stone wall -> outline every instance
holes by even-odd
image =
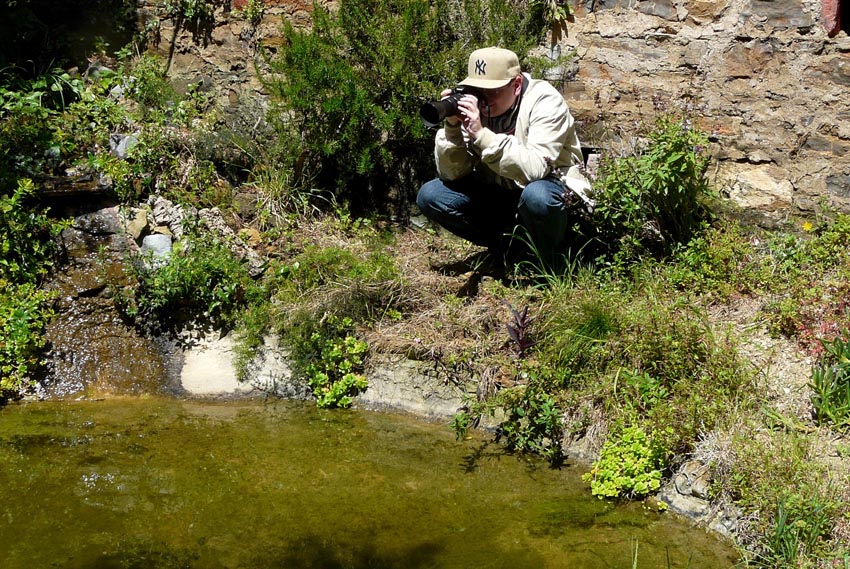
[[[566,95],[577,116],[589,122],[603,116],[608,128],[642,118],[653,112],[652,97],[667,101],[688,101],[705,117],[703,125],[711,134],[713,150],[718,160],[714,179],[725,194],[748,207],[763,212],[775,220],[796,213],[811,213],[822,203],[850,212],[850,92],[850,40],[843,31],[831,39],[821,21],[821,4],[797,0],[688,0],[682,1],[658,0],[589,10],[586,5],[579,7],[564,47],[575,49],[579,60],[577,81],[567,86]]]
[[[701,126],[711,133],[712,150],[717,159],[712,177],[723,193],[769,222],[800,214],[813,214],[822,203],[850,213],[850,39],[835,19],[837,0],[827,0],[823,9],[819,0],[592,0],[574,7],[575,19],[560,46],[562,54],[575,50],[577,75],[562,87],[574,113],[583,125],[583,138],[591,144],[607,145],[620,128],[653,117],[656,102],[667,104],[687,102],[704,118]],[[259,46],[275,49],[282,17],[301,25],[309,25],[310,2],[303,0],[264,0],[265,11],[259,23],[249,23],[241,12],[248,0],[232,0],[218,10],[215,25],[203,39],[167,20],[160,21],[160,40],[154,48],[171,60],[171,72],[180,82],[203,81],[215,90],[223,104],[233,107],[264,100],[253,64]],[[157,19],[159,1],[142,0],[142,19]]]

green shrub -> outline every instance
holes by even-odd
[[[550,307],[541,319],[541,330],[544,338],[539,347],[541,360],[549,368],[557,371],[562,386],[580,387],[586,382],[594,382],[609,369],[612,356],[610,342],[619,335],[622,322],[621,308],[627,300],[618,291],[589,285],[591,286],[564,290],[553,289],[550,293]]]
[[[55,223],[47,217],[46,211],[38,211],[27,202],[35,195],[35,187],[30,179],[22,179],[17,181],[17,189],[10,195],[0,195],[0,278],[12,283],[37,283],[52,266],[55,249],[54,239],[65,225],[61,223]]]
[[[822,354],[824,348],[821,340],[829,341],[839,336],[841,331],[850,328],[850,313],[847,309],[847,299],[850,294],[850,263],[845,251],[850,244],[850,216],[840,214],[815,226],[805,222],[803,235],[788,235],[775,241],[772,249],[778,260],[776,275],[774,279],[776,295],[766,305],[764,310],[771,332],[796,339],[806,349],[814,355]]]
[[[32,379],[32,375],[39,365],[41,352],[44,346],[43,329],[52,315],[49,305],[49,294],[36,288],[52,265],[55,251],[54,239],[66,224],[54,222],[47,217],[46,212],[35,209],[27,201],[34,195],[34,186],[29,179],[18,180],[17,188],[11,196],[0,194],[0,396],[19,390]]]
[[[406,209],[421,182],[434,176],[432,134],[425,130],[417,111],[423,102],[437,98],[442,89],[452,86],[464,75],[468,52],[480,45],[500,44],[523,54],[541,38],[544,26],[537,10],[517,11],[508,0],[343,0],[334,12],[317,3],[312,11],[313,25],[306,31],[287,24],[279,53],[270,60],[272,74],[265,78],[269,89],[280,104],[280,137],[300,141],[290,149],[296,185],[307,175],[321,188],[333,191],[339,200],[363,209],[384,203],[394,195],[397,207]]]
[[[686,245],[677,248],[674,252],[673,262],[667,266],[668,277],[680,289],[699,294],[704,294],[724,300],[734,295],[749,294],[768,291],[775,287],[774,281],[776,264],[765,249],[758,246],[761,237],[737,223],[726,221],[699,231]]]
[[[800,563],[803,557],[814,559],[824,559],[824,546],[830,539],[836,505],[824,497],[814,488],[812,492],[800,493],[788,492],[783,495],[776,506],[771,526],[766,532],[763,549],[747,566],[770,568],[808,566]]]
[[[707,153],[707,136],[687,119],[669,113],[658,117],[653,129],[646,135],[646,148],[636,150],[636,155],[609,158],[602,163],[595,191],[597,206],[593,218],[600,240],[620,261],[628,261],[647,253],[669,253],[677,243],[688,241],[706,215],[703,201],[710,195],[705,173],[709,159]]]
[[[537,379],[532,377],[528,380],[528,384],[500,391],[497,396],[495,404],[504,411],[505,415],[497,430],[497,440],[503,440],[507,450],[540,454],[551,462],[558,462],[562,457],[561,442],[564,434],[563,421],[563,414],[554,398]]]
[[[669,452],[653,437],[648,434],[639,426],[635,425],[621,428],[610,436],[603,446],[598,460],[594,463],[590,472],[584,475],[584,479],[590,482],[592,495],[602,498],[640,498],[659,491],[662,478],[662,471],[665,467]]]
[[[174,18],[183,21],[196,25],[209,22],[213,19],[215,3],[209,0],[165,0],[163,7],[168,17]]]
[[[312,360],[306,367],[307,378],[315,396],[319,407],[349,407],[353,402],[353,396],[367,388],[368,384],[363,372],[363,359],[368,350],[366,342],[359,340],[353,335],[354,323],[350,318],[339,318],[330,314],[321,327],[311,334],[306,349],[302,349],[302,354],[309,351]]]
[[[577,405],[590,399],[605,408],[611,420],[638,418],[661,436],[665,447],[675,452],[689,452],[700,433],[713,428],[722,422],[731,408],[748,408],[756,398],[756,370],[737,353],[735,335],[718,333],[711,327],[707,312],[692,299],[683,297],[663,280],[664,272],[638,275],[636,282],[588,282],[572,290],[551,290],[540,326],[541,341],[537,347],[541,373],[553,378],[553,387],[570,390]],[[664,427],[676,424],[677,429],[668,435]]]
[[[0,192],[12,191],[15,180],[21,177],[32,177],[45,172],[52,173],[60,163],[62,141],[58,139],[55,117],[65,108],[80,97],[83,89],[82,81],[77,78],[72,78],[65,72],[57,69],[33,79],[23,79],[0,68],[0,140],[4,149],[0,156]]]
[[[394,308],[399,301],[396,294],[401,286],[399,271],[392,257],[382,250],[366,251],[358,255],[336,246],[324,247],[309,245],[302,252],[287,263],[277,267],[266,283],[273,291],[272,295],[276,303],[287,306],[296,305],[309,305],[315,311],[318,319],[324,312],[345,313],[360,322],[373,320],[376,313],[381,314],[389,308]],[[317,289],[321,289],[321,303],[315,295]],[[279,323],[284,326],[285,318]]]
[[[18,391],[33,380],[33,375],[40,365],[42,351],[45,345],[43,329],[52,316],[47,293],[37,289],[33,283],[13,284],[0,277],[0,397]]]

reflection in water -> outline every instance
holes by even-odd
[[[495,568],[630,567],[633,543],[640,543],[639,567],[672,567],[712,568],[731,567],[735,560],[732,549],[702,531],[689,529],[669,515],[660,515],[635,506],[615,507],[590,497],[577,468],[550,469],[545,463],[504,454],[499,447],[479,438],[457,444],[448,428],[397,415],[351,411],[322,411],[303,403],[226,403],[184,402],[150,399],[20,404],[0,410],[0,499],[5,507],[0,519],[0,555],[4,568],[59,567],[82,568],[191,568],[268,567],[362,568],[477,567]]]

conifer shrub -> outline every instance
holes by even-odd
[[[342,201],[360,210],[393,201],[403,215],[422,182],[434,176],[433,134],[423,126],[417,110],[424,102],[436,99],[444,88],[452,87],[465,76],[468,55],[475,47],[499,44],[522,55],[542,39],[545,26],[538,10],[519,10],[508,0],[343,0],[334,12],[318,4],[314,5],[312,26],[308,31],[287,25],[279,52],[269,59],[271,71],[265,82],[279,103],[277,123],[281,138],[293,140],[286,158],[294,167],[296,185],[306,177],[323,189],[330,190]]]

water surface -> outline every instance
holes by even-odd
[[[550,468],[544,462],[508,455],[482,437],[458,443],[448,428],[400,415],[359,411],[322,411],[304,402],[222,403],[143,398],[126,400],[25,403],[0,409],[0,564],[4,569],[52,567],[73,568],[279,568],[632,568],[632,549],[638,544],[638,567],[728,568],[734,565],[735,553],[728,545],[670,515],[648,511],[637,505],[615,507],[591,497],[578,467]]]

